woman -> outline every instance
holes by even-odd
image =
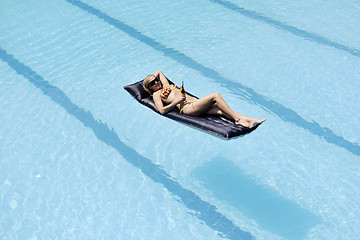
[[[181,113],[193,116],[197,116],[202,114],[219,115],[224,116],[238,124],[250,128],[265,121],[265,119],[261,119],[249,118],[235,112],[229,107],[220,94],[216,92],[203,97],[199,99],[188,95],[182,98],[180,90],[176,85],[171,85],[161,71],[158,71],[154,74],[148,75],[143,82],[144,89],[151,95],[157,108],[162,115],[167,113],[175,107],[179,109]]]

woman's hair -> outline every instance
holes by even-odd
[[[151,74],[149,75],[144,79],[143,83],[143,87],[151,96],[153,93],[153,92],[148,86],[151,77],[155,77],[155,75]]]

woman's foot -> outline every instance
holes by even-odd
[[[267,119],[263,118],[265,119],[256,119],[256,121],[254,122],[252,127],[255,127],[259,125],[265,121]]]
[[[246,118],[241,118],[236,121],[235,120],[235,124],[244,126],[245,127],[251,128],[261,124],[262,123],[267,119],[260,119],[248,118],[244,117]]]

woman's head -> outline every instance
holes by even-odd
[[[143,84],[143,88],[151,95],[156,91],[155,89],[159,88],[159,83],[161,87],[161,80],[160,82],[159,78],[152,74],[150,74],[144,79]]]

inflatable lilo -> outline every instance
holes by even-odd
[[[235,112],[228,106],[219,93],[213,93],[201,98],[198,98],[191,94],[184,91],[171,82],[158,70],[154,75],[149,75],[143,80],[124,87],[132,96],[142,104],[150,108],[154,111],[167,117],[186,124],[227,139],[243,135],[255,130],[266,119],[259,119],[249,118]]]

